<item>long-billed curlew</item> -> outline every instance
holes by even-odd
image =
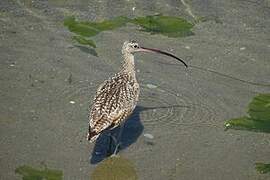
[[[187,68],[187,64],[182,60],[172,54],[155,49],[142,47],[138,45],[138,43],[134,41],[127,41],[123,43],[122,52],[124,60],[123,66],[120,71],[100,85],[97,90],[92,107],[91,107],[89,119],[89,127],[88,140],[93,143],[105,129],[112,129],[120,125],[124,124],[124,122],[133,111],[137,103],[139,95],[139,85],[136,79],[135,73],[134,58],[134,53],[139,52],[154,52],[166,55],[174,58],[183,63]],[[121,133],[123,128],[121,127],[118,137],[117,141],[121,140],[120,139]],[[119,143],[118,143],[115,149],[114,154],[116,153]]]

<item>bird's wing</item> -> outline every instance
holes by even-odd
[[[129,97],[124,93],[127,92],[127,80],[125,76],[120,77],[116,77],[113,78],[106,81],[98,88],[91,110],[89,119],[90,131],[96,134],[110,127],[116,126],[120,123],[122,119],[127,117],[131,113],[133,109],[132,105],[133,103],[129,101]]]
[[[123,110],[122,110],[117,113],[111,113],[111,114],[107,116],[108,115],[103,115],[100,117],[96,119],[93,118],[90,122],[90,131],[96,133],[94,134],[98,134],[104,130],[108,128],[113,128],[120,124],[121,120],[128,116],[129,113],[127,111]]]

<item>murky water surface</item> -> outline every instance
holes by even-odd
[[[48,0],[0,0],[0,71],[1,75],[0,98],[1,170],[0,179],[10,180],[17,179],[139,179],[170,180],[187,179],[191,180],[228,179],[269,179],[270,146],[269,121],[270,66],[269,35],[269,1],[252,2],[239,0],[233,1],[168,1],[164,0],[152,1],[128,1]],[[137,40],[141,46],[161,49],[176,55],[187,62],[189,69],[170,58],[153,54],[135,54],[136,75],[141,87],[141,92],[138,104],[130,118],[126,121],[121,139],[121,145],[116,156],[110,156],[115,148],[115,144],[110,144],[110,135],[118,136],[119,128],[104,132],[94,145],[86,140],[88,128],[88,112],[97,88],[102,82],[118,71],[122,61],[121,48],[123,42],[130,39]]]

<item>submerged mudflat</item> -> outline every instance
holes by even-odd
[[[200,2],[190,1],[119,1],[115,4],[111,1],[61,0],[53,1],[33,0],[0,0],[0,71],[1,75],[0,98],[1,168],[0,179],[10,180],[27,178],[32,179],[50,178],[55,179],[83,179],[109,177],[126,178],[127,173],[131,179],[187,179],[192,180],[203,179],[242,179],[249,180],[270,178],[269,170],[270,156],[268,117],[269,101],[262,97],[268,97],[270,90],[270,42],[269,1],[204,1]],[[121,53],[122,42],[133,38],[146,47],[158,48],[172,53],[185,60],[189,66],[188,69],[169,58],[152,54],[139,54],[135,56],[138,80],[141,86],[140,102],[125,127],[122,148],[117,157],[105,158],[108,139],[106,135],[101,136],[97,144],[89,144],[86,140],[88,117],[88,110],[98,85],[118,71],[122,60]],[[265,129],[261,131],[248,128],[241,130],[230,129],[225,131],[224,123],[239,117],[245,120],[263,121]]]

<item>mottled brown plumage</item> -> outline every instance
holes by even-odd
[[[183,63],[187,67],[184,61],[171,54],[155,49],[141,47],[134,41],[125,41],[122,49],[122,53],[124,58],[124,62],[122,67],[119,72],[109,79],[100,85],[97,91],[90,111],[89,122],[89,128],[88,139],[91,143],[97,139],[101,132],[107,129],[112,129],[118,126],[125,121],[135,108],[138,100],[139,94],[139,85],[136,79],[135,69],[134,64],[134,52],[155,52],[163,54],[177,59]]]
[[[89,130],[88,139],[92,142],[96,140],[100,133],[104,130],[108,128],[112,129],[116,127],[122,123],[132,112],[136,106],[138,100],[139,92],[139,85],[136,80],[134,64],[134,57],[131,51],[131,47],[138,44],[134,42],[125,42],[123,46],[122,51],[124,58],[124,62],[121,70],[111,78],[107,80],[102,84],[98,87],[90,113],[89,124]]]

